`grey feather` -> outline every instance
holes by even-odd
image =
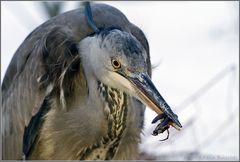
[[[86,97],[89,97],[89,83],[86,78],[82,57],[77,48],[77,44],[93,32],[87,24],[84,14],[84,9],[80,8],[57,16],[49,20],[38,27],[32,32],[28,36],[17,50],[13,57],[5,75],[2,86],[3,128],[3,159],[22,159],[22,153],[24,128],[28,126],[33,116],[37,114],[46,96],[50,93],[54,94],[49,100],[51,109],[44,117],[45,121],[38,133],[39,137],[29,159],[55,159],[59,160],[68,159],[80,159],[79,155],[84,149],[92,147],[106,135],[108,130],[107,123],[104,112],[100,109],[96,109],[91,103],[85,101]],[[127,95],[126,100],[128,107],[127,115],[132,117],[126,121],[126,127],[124,134],[125,138],[118,144],[118,148],[112,157],[114,159],[136,159],[138,153],[136,149],[140,139],[140,135],[143,123],[143,114],[145,106],[131,96]],[[147,66],[148,74],[151,76],[149,49],[148,43],[142,31],[137,27],[128,21],[124,14],[117,9],[108,5],[102,4],[92,4],[93,17],[97,26],[106,28],[114,26],[118,27],[123,31],[130,33],[141,43],[147,53]],[[101,102],[96,100],[95,102]]]

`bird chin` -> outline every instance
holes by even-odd
[[[116,73],[110,72],[107,77],[104,78],[111,78],[111,80],[107,80],[103,79],[106,85],[108,85],[112,87],[120,90],[124,92],[129,95],[134,96],[135,92],[135,89],[133,87],[131,82],[124,77]]]

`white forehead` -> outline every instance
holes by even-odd
[[[100,48],[107,50],[110,52],[115,54],[120,53],[126,56],[131,57],[140,57],[140,55],[144,57],[144,60],[148,59],[147,58],[147,54],[141,43],[130,33],[118,30],[119,29],[115,29],[110,31],[109,32],[105,37],[105,35],[101,36],[101,34],[98,38],[100,42]],[[138,56],[135,56],[136,55]]]

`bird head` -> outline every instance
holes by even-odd
[[[138,99],[139,100],[158,114],[165,113],[174,122],[173,126],[178,129],[182,127],[178,120],[177,115],[173,113],[169,105],[167,104],[154,85],[147,73],[147,54],[145,50],[141,44],[131,33],[125,32],[115,28],[106,28],[101,30],[97,33],[91,35],[87,37],[80,42],[79,49],[82,56],[86,63],[88,74],[86,75],[91,75],[96,80],[100,81],[106,85],[120,90]]]

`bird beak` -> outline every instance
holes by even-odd
[[[139,73],[139,74],[129,77],[129,81],[132,83],[137,95],[136,97],[140,99],[143,103],[149,107],[158,114],[160,114],[165,113],[172,121],[172,126],[179,130],[182,126],[178,119],[178,116],[175,114],[174,113],[161,95],[156,88],[152,82],[150,78],[147,74],[143,73]]]

